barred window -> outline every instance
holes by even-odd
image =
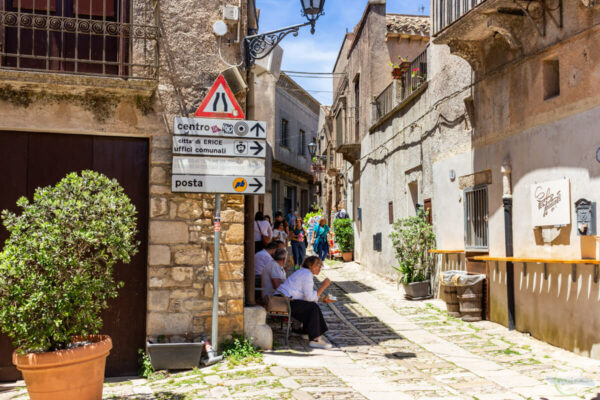
[[[483,250],[488,248],[488,199],[487,186],[476,186],[476,187],[465,189],[464,193],[465,221],[465,249],[479,249]]]
[[[132,25],[132,0],[0,0],[0,42],[0,67],[5,68],[101,75],[137,76],[145,78],[156,78],[158,57],[157,48],[157,39],[158,33],[153,13],[147,4],[135,12],[138,25]],[[131,61],[134,47],[139,54],[135,64]]]

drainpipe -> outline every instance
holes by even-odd
[[[502,198],[504,210],[505,240],[505,257],[513,257],[512,208],[511,167],[509,158],[505,159],[501,168],[503,188],[503,196]],[[507,300],[507,308],[508,326],[509,330],[515,330],[515,304],[514,281],[514,267],[513,262],[508,261],[506,264]]]

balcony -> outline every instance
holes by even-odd
[[[432,9],[433,21],[434,43],[448,45],[452,54],[459,56],[468,61],[475,72],[490,70],[517,58],[521,55],[535,50],[536,40],[545,37],[548,24],[553,24],[559,31],[563,26],[563,10],[562,1],[552,2],[548,0],[526,1],[504,0],[434,0]]]
[[[400,79],[392,81],[376,98],[374,104],[374,117],[375,124],[370,130],[379,125],[380,122],[393,111],[410,101],[416,94],[421,92],[426,87],[427,77],[427,48],[412,61],[409,69],[403,73]]]
[[[487,0],[434,0],[432,3],[432,28],[433,36],[437,36],[438,33],[456,21],[471,10]]]
[[[67,74],[116,77],[126,79],[156,80],[158,76],[158,39],[159,35],[154,9],[148,0],[20,0],[7,1],[1,0],[5,7],[0,7],[0,69],[22,71],[52,72]]]

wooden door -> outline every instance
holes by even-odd
[[[0,185],[3,189],[0,193],[0,209],[10,209],[16,211],[15,200],[24,195],[31,198],[36,187],[52,185],[70,172],[91,169],[117,179],[138,210],[139,252],[128,265],[115,265],[116,278],[126,283],[118,297],[109,303],[109,307],[103,314],[104,326],[101,332],[112,336],[113,348],[107,362],[107,376],[118,376],[135,374],[138,368],[137,349],[144,348],[146,320],[146,277],[148,206],[148,141],[143,139],[37,133],[0,132]],[[19,376],[11,362],[12,348],[6,336],[0,334],[0,381],[14,380]],[[4,243],[8,232],[0,226],[0,243]]]

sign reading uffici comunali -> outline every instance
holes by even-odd
[[[266,123],[259,121],[201,118],[174,117],[172,192],[247,194],[265,194],[265,188]]]

